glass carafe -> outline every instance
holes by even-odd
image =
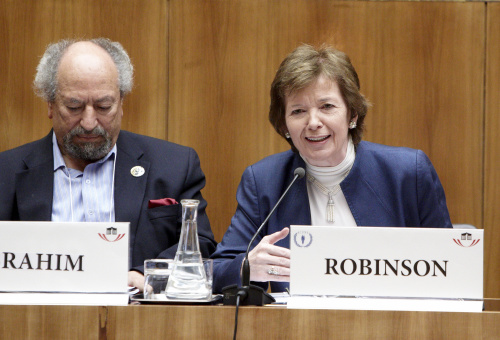
[[[166,292],[167,298],[172,299],[180,299],[197,300],[208,299],[211,295],[206,283],[206,276],[200,251],[197,229],[197,213],[199,202],[198,200],[181,200],[182,208],[182,226],[181,233],[172,271],[168,281]]]

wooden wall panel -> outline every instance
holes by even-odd
[[[487,3],[487,38],[486,88],[485,155],[484,216],[485,242],[485,269],[486,275],[485,289],[488,297],[500,298],[500,184],[500,141],[499,137],[500,125],[500,14],[500,3]]]
[[[51,122],[47,117],[47,108],[45,103],[34,95],[31,86],[35,73],[36,66],[47,45],[62,38],[91,38],[103,36],[120,42],[129,53],[135,66],[135,88],[124,104],[123,128],[161,138],[166,138],[167,76],[167,0],[146,2],[139,0],[122,1],[118,0],[103,1],[95,0],[86,1],[76,0],[30,0],[26,1],[4,0],[0,2],[0,38],[2,45],[0,52],[0,106],[2,110],[0,117],[0,151],[8,149],[45,136],[51,127]]]
[[[168,130],[170,140],[193,146],[199,151],[208,182],[205,195],[209,202],[209,212],[215,234],[219,240],[226,229],[236,206],[235,197],[236,188],[244,168],[263,157],[288,148],[268,123],[269,87],[281,60],[300,43],[329,43],[348,53],[359,73],[363,91],[374,105],[368,114],[366,140],[388,144],[420,148],[429,155],[437,170],[447,193],[449,209],[454,223],[470,223],[481,227],[482,151],[484,48],[484,3],[405,2],[376,2],[294,1],[239,0],[218,1],[174,0],[171,2],[169,48],[169,115]]]

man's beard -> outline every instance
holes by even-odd
[[[63,147],[67,154],[76,159],[93,162],[101,159],[108,154],[112,147],[112,138],[109,133],[100,126],[98,126],[91,131],[87,131],[80,126],[78,126],[63,137]],[[77,135],[85,135],[102,136],[105,140],[101,142],[90,142],[78,144],[74,143],[73,138]]]

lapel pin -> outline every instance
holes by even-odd
[[[145,173],[145,169],[141,166],[134,166],[131,170],[131,172],[132,176],[136,177],[140,177],[141,176]]]

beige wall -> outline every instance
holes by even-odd
[[[500,297],[500,232],[498,207],[500,198],[500,143],[496,137],[500,125],[500,2],[428,2],[289,0],[163,0],[153,1],[131,0],[37,0],[26,1],[4,0],[0,3],[0,90],[0,152],[43,136],[51,129],[45,104],[32,94],[31,83],[37,62],[47,44],[64,37],[89,37],[104,36],[120,41],[129,52],[136,68],[136,87],[126,100],[123,128],[194,147],[199,153],[208,181],[204,194],[209,204],[208,211],[216,238],[220,240],[236,207],[235,194],[240,177],[245,167],[267,155],[287,149],[287,144],[279,138],[267,121],[270,83],[281,60],[300,43],[320,44],[329,43],[348,53],[360,76],[362,91],[373,104],[366,120],[365,140],[422,149],[428,154],[436,168],[445,189],[452,223],[469,223],[485,229],[485,297]]]

